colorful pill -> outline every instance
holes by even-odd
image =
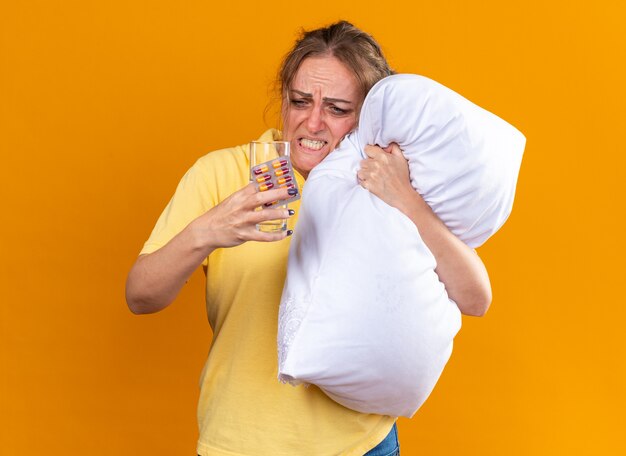
[[[256,180],[258,183],[262,183],[267,181],[271,179],[271,176],[268,174],[264,175],[263,175],[256,178]]]
[[[274,187],[274,184],[271,182],[266,182],[268,183],[261,184],[259,187],[259,191],[265,191],[270,189]]]
[[[265,207],[270,207],[278,203],[278,201],[272,201],[274,202],[269,202],[264,204]]]
[[[294,183],[290,183],[292,182],[280,185],[280,188],[293,188],[295,187]]]
[[[280,178],[277,180],[278,184],[284,184],[291,181],[292,179],[292,177],[288,175],[289,176],[287,176]]]
[[[263,164],[253,170],[254,174],[257,175],[262,174],[268,171],[269,167],[265,164]]]
[[[277,176],[281,176],[285,174],[288,174],[290,170],[288,169],[290,168],[282,168],[280,169],[276,169],[275,171],[275,175]]]
[[[273,168],[280,168],[287,165],[287,160],[283,159],[284,160],[278,160],[273,162],[272,164]]]

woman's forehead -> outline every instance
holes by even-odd
[[[314,97],[343,100],[356,103],[360,98],[358,81],[349,68],[334,56],[318,56],[307,58],[302,62],[290,84],[289,90],[298,93]]]

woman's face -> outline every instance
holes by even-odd
[[[291,160],[294,167],[306,178],[311,170],[318,164],[336,147],[346,134],[355,128],[362,99],[357,80],[347,67],[332,55],[306,58],[301,64],[288,90],[287,99],[283,101],[283,138],[291,143]]]

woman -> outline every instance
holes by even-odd
[[[135,313],[157,312],[170,304],[194,270],[202,263],[207,275],[207,313],[215,337],[202,375],[198,415],[200,431],[198,455],[377,455],[398,454],[394,417],[361,414],[336,404],[315,387],[295,388],[277,382],[276,349],[277,313],[285,275],[289,236],[295,223],[298,204],[292,204],[289,211],[280,208],[255,211],[261,204],[289,197],[287,188],[258,193],[248,181],[249,161],[247,145],[210,153],[199,160],[185,175],[128,276],[126,294],[129,307]],[[391,71],[377,43],[371,37],[345,21],[304,34],[284,60],[280,73],[282,99],[283,139],[291,142],[291,157],[300,189],[309,173],[356,126],[359,110],[368,90]],[[437,270],[451,297],[465,313],[480,315],[488,308],[490,297],[488,277],[479,258],[446,229],[410,185],[407,164],[397,147],[386,151],[370,146],[359,176],[363,186],[410,217],[439,262]],[[266,233],[255,230],[260,221],[290,217],[288,232]],[[260,140],[281,139],[279,131],[269,129]]]

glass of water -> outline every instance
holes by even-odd
[[[288,157],[290,152],[290,143],[286,141],[254,141],[250,143],[250,163],[251,167],[250,176],[252,182],[259,184],[258,180],[265,174],[259,172],[258,166],[264,163],[284,157]],[[262,222],[256,225],[259,231],[268,232],[277,232],[287,230],[287,219],[276,219]],[[269,188],[262,183],[257,187],[262,191]],[[287,208],[287,204],[272,206],[275,208]]]

